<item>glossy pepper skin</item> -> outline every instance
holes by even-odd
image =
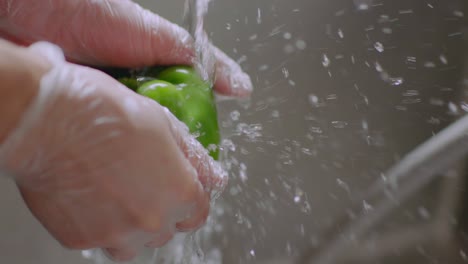
[[[196,72],[193,68],[186,66],[173,66],[165,68],[154,68],[141,73],[136,76],[124,77],[118,78],[119,81],[139,94],[154,100],[163,106],[168,108],[178,119],[187,125],[191,133],[196,136],[197,140],[208,150],[210,155],[217,161],[219,158],[219,151],[220,137],[217,112],[214,95],[211,86],[206,83]]]

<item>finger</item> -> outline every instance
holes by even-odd
[[[209,155],[207,150],[190,134],[187,126],[181,122],[167,109],[164,110],[171,126],[172,135],[185,156],[197,173],[198,177],[206,192],[210,193],[215,192],[217,193],[223,190],[227,183],[227,172]]]
[[[117,262],[124,262],[129,261],[136,257],[136,251],[132,249],[128,248],[107,248],[103,250],[104,254],[110,259]]]
[[[216,75],[215,88],[218,93],[231,96],[246,97],[251,95],[253,89],[253,85],[250,77],[246,73],[242,71],[241,67],[234,61],[219,49],[213,46],[214,51],[217,61],[217,68]]]
[[[90,0],[74,1],[52,0],[46,1],[12,0],[10,1],[0,1],[0,13],[4,21],[0,25],[3,34],[29,44],[39,40],[43,40],[55,43],[63,48],[69,59],[77,62],[90,64],[123,67],[138,67],[159,64],[190,64],[193,56],[192,41],[189,33],[178,26],[144,9],[132,1],[120,0],[104,0],[100,1]]]
[[[193,41],[189,33],[180,27],[130,1],[124,0],[107,0],[99,1],[91,0],[75,1],[49,0],[46,4],[42,1],[10,0],[7,7],[5,1],[0,1],[0,16],[6,18],[0,25],[0,35],[21,45],[27,45],[40,40],[52,42],[60,46],[70,61],[98,66],[133,67],[178,64],[191,65],[194,57]],[[242,71],[240,66],[218,49],[213,47],[217,60],[217,79],[215,85],[216,91],[224,95],[245,97],[252,93],[252,84],[249,76]]]
[[[198,210],[194,211],[192,215],[190,215],[187,219],[176,224],[176,227],[178,231],[185,232],[195,230],[201,227],[206,221],[208,217],[210,209],[209,202],[209,197],[207,193],[199,206]]]
[[[163,168],[160,168],[160,173],[173,176],[166,183],[168,192],[165,204],[167,204],[164,209],[167,221],[165,226],[170,228],[172,225],[172,229],[146,230],[152,233],[157,233],[174,230],[176,223],[182,222],[195,216],[200,215],[199,211],[204,211],[209,205],[209,201],[207,194],[200,178],[200,172],[194,167],[181,148],[177,138],[175,134],[180,135],[179,129],[174,126],[178,121],[167,109],[162,107],[149,99],[145,100],[148,104],[142,102],[142,107],[148,106],[155,107],[161,117],[166,117],[167,122],[160,125],[167,125],[167,133],[158,137],[167,139],[160,143],[160,148],[167,150],[165,153],[166,161]],[[188,134],[185,134],[184,137],[189,138],[194,138]],[[198,143],[198,147],[204,148]],[[204,155],[208,155],[207,152],[203,152]],[[152,111],[144,111],[154,113]]]
[[[151,248],[159,248],[163,246],[169,242],[174,237],[174,233],[172,232],[165,232],[155,236],[152,241],[146,244],[145,246]]]

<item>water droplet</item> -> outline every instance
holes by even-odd
[[[408,56],[406,59],[407,63],[412,64],[412,63],[416,63],[417,62],[417,58],[413,56]]]
[[[368,212],[372,210],[373,210],[373,208],[368,202],[364,200],[363,203],[363,207],[364,211]]]
[[[283,67],[282,70],[282,72],[285,78],[288,78],[289,76],[289,72],[287,68]]]
[[[239,172],[239,176],[241,180],[241,181],[245,183],[247,180],[248,179],[247,174],[247,166],[243,163],[240,164]]]
[[[295,196],[294,199],[294,201],[296,204],[300,202],[301,201],[301,197],[299,196]]]
[[[381,63],[376,62],[375,64],[375,68],[377,72],[383,72],[383,67],[379,64]]]
[[[365,3],[362,3],[358,5],[357,8],[357,9],[362,11],[367,10],[369,9],[369,5]]]
[[[449,111],[454,114],[458,114],[459,110],[458,111],[458,106],[454,103],[453,102],[449,102],[448,105]]]
[[[308,201],[304,201],[303,205],[301,207],[301,211],[304,213],[309,214],[311,211],[311,207],[309,202]]]
[[[435,63],[431,61],[428,61],[424,63],[424,67],[429,68],[435,68],[436,66],[436,64]]]
[[[265,64],[263,66],[262,64],[259,68],[259,71],[265,71],[269,69],[269,66]]]
[[[288,241],[286,244],[286,251],[287,255],[291,255],[292,249],[291,243]]]
[[[238,65],[239,64],[241,64],[247,61],[247,56],[243,55],[237,60]]]
[[[416,90],[409,90],[405,91],[402,95],[406,97],[418,96],[419,94],[420,93]]]
[[[399,77],[394,77],[396,78],[391,77],[393,78],[389,78],[389,83],[394,86],[398,86],[403,84],[404,82],[403,78]]]
[[[323,130],[319,127],[310,127],[309,129],[312,133],[321,134],[323,133]]]
[[[304,224],[301,224],[300,227],[300,233],[303,237],[304,236],[306,232],[305,233],[305,229]]]
[[[468,256],[467,255],[462,248],[461,250],[460,248],[460,255],[463,260],[466,261],[468,260]]]
[[[228,139],[224,139],[221,144],[223,147],[224,148],[232,152],[235,152],[236,150],[236,146],[232,140]]]
[[[253,41],[257,39],[258,37],[258,35],[256,34],[252,35],[249,37],[250,42],[251,41]]]
[[[252,250],[249,251],[251,252],[249,252],[251,256],[255,257],[255,252],[252,248]]]
[[[412,14],[413,12],[413,10],[412,9],[408,9],[406,10],[399,10],[399,12],[397,13],[402,14]]]
[[[368,120],[363,120],[361,124],[362,128],[364,131],[368,131],[369,129],[369,125],[367,121]]]
[[[338,186],[339,186],[344,189],[347,193],[350,193],[350,189],[348,184],[347,184],[343,181],[341,179],[337,179],[337,182]]]
[[[374,47],[377,51],[381,53],[384,52],[385,49],[383,44],[379,42],[376,42],[374,45]]]
[[[294,46],[291,44],[287,44],[286,46],[285,44],[284,51],[286,54],[290,54],[294,52],[295,50]]]
[[[439,125],[441,122],[441,120],[437,118],[433,117],[430,117],[428,121],[427,119],[427,123],[431,124],[432,125]]]
[[[249,141],[257,141],[259,137],[261,137],[262,126],[259,124],[251,124],[249,125],[245,123],[241,123],[237,125],[236,129],[236,133],[239,135],[245,135]]]
[[[271,114],[272,117],[275,118],[279,118],[280,116],[280,114],[278,110],[273,110]]]
[[[240,116],[240,115],[239,111],[235,110],[233,111],[232,111],[230,115],[232,120],[234,121],[238,121]]]
[[[330,66],[330,61],[327,55],[325,54],[323,54],[322,59],[322,65],[327,68],[328,67]]]
[[[345,14],[345,10],[344,9],[337,11],[335,14],[335,16],[341,16]]]
[[[311,94],[310,96],[309,94],[309,102],[314,105],[318,103],[319,102],[319,98],[315,95]]]
[[[458,31],[456,32],[455,32],[448,34],[448,37],[453,37],[462,35],[462,32]]]
[[[240,213],[236,213],[235,215],[237,219],[237,224],[241,224],[244,223],[244,219],[242,215]]]
[[[216,151],[218,148],[219,147],[215,144],[209,144],[207,148],[208,151]]]
[[[315,152],[307,148],[302,148],[301,150],[303,154],[310,156],[315,156],[316,154]]]
[[[332,121],[333,128],[334,127],[340,129],[341,129],[345,128],[348,124],[347,122],[343,121]]]
[[[449,64],[448,63],[448,60],[446,56],[442,54],[442,56],[441,54],[439,58],[441,62],[442,63],[445,65]]]
[[[365,31],[371,31],[375,29],[375,27],[371,25],[369,26],[366,28],[365,27]]]
[[[431,215],[430,217],[430,212],[424,207],[419,207],[418,209],[418,213],[422,218],[426,220],[430,219]]]
[[[383,27],[385,28],[382,28],[382,32],[385,34],[392,34],[393,32],[392,28],[387,27]]]
[[[287,40],[291,39],[292,38],[292,34],[288,32],[286,32],[283,34],[283,38]]]
[[[230,23],[227,23],[226,26],[226,30],[231,30],[232,27]]]
[[[468,112],[468,103],[464,102],[463,101],[460,105],[460,107],[463,111]]]
[[[453,12],[454,16],[459,17],[464,17],[464,13],[463,12],[459,10],[456,10]]]
[[[344,34],[342,30],[343,29],[338,29],[338,33],[337,31],[339,37],[342,39],[344,38]]]
[[[304,40],[298,39],[300,40],[297,40],[295,44],[297,49],[301,50],[305,50],[307,46],[307,44]]]
[[[231,196],[235,196],[239,194],[239,192],[240,192],[238,188],[234,187],[231,187],[231,189],[229,189],[229,193]]]
[[[261,24],[262,22],[262,17],[261,10],[259,7],[257,10],[257,24]]]

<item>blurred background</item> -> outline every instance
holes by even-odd
[[[466,98],[468,46],[466,39],[468,3],[462,0],[254,0],[216,0],[211,3],[206,22],[206,29],[214,43],[240,63],[251,76],[256,89],[250,101],[220,100],[219,107],[225,145],[230,150],[226,162],[230,167],[231,181],[226,191],[215,207],[209,224],[202,233],[201,245],[209,263],[306,263],[325,250],[332,239],[343,233],[359,212],[376,210],[375,201],[359,200],[374,182],[385,179],[385,172],[416,147],[465,114],[468,109]],[[346,248],[333,263],[468,263],[468,255],[464,201],[464,161],[428,184],[406,202],[402,203],[363,239]],[[92,262],[77,252],[62,249],[28,212],[12,182],[1,178],[0,263],[84,264]],[[182,23],[183,0],[138,0],[143,6],[177,23]]]

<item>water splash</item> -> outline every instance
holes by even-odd
[[[210,40],[204,29],[204,19],[208,11],[208,8],[211,0],[185,0],[184,23],[190,33],[194,39],[194,46],[196,54],[196,59],[194,62],[194,66],[202,77],[211,84],[213,84],[215,72],[216,58],[214,54]]]
[[[385,49],[383,44],[380,42],[376,42],[374,45],[375,50],[376,50],[381,53],[384,52]]]
[[[327,54],[323,54],[322,59],[322,65],[326,68],[328,68],[329,67],[331,63],[329,57],[328,58]]]
[[[379,62],[375,62],[375,67],[376,71],[380,74],[381,79],[385,82],[393,86],[399,86],[403,84],[404,82],[404,81],[403,77],[395,77],[390,75],[382,66]]]

